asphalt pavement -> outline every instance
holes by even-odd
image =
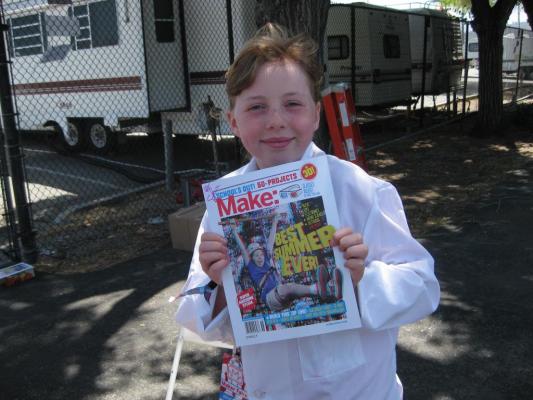
[[[102,270],[83,274],[65,275],[38,274],[34,280],[9,288],[0,288],[0,400],[68,399],[89,400],[164,399],[176,342],[177,329],[173,321],[175,306],[166,300],[177,293],[186,276],[191,254],[166,247],[149,255]],[[453,226],[442,227],[421,239],[435,257],[437,274],[442,286],[442,300],[438,311],[427,319],[402,328],[398,348],[398,366],[407,399],[528,399],[533,395],[533,342],[531,331],[533,324],[533,245],[531,241],[531,227],[533,223],[533,186],[528,172],[523,171],[488,193],[480,202],[473,204]],[[221,351],[204,345],[185,343],[174,399],[216,399]]]

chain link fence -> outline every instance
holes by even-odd
[[[58,2],[44,1],[4,1],[2,13],[3,20],[8,26],[6,39],[11,65],[12,88],[17,112],[17,123],[23,143],[29,196],[32,206],[34,227],[41,256],[75,263],[81,257],[120,258],[118,253],[152,248],[168,241],[167,216],[185,203],[201,198],[198,183],[235,165],[236,147],[221,113],[228,106],[224,90],[224,74],[239,49],[255,30],[253,1],[215,0],[207,2],[188,0],[154,0],[130,1],[114,0]],[[7,217],[8,205],[4,201],[2,246],[13,250]],[[185,183],[191,186],[190,196],[184,197],[181,189]]]
[[[332,4],[329,14],[326,39],[329,52],[327,67],[331,83],[346,82],[354,89],[354,97],[364,131],[364,124],[408,114],[408,118],[421,118],[436,111],[439,118],[448,118],[460,114],[478,110],[478,55],[477,37],[470,27],[469,21],[449,16],[445,11],[426,8],[398,10],[361,3],[353,4]],[[509,102],[531,94],[532,88],[529,79],[533,79],[532,34],[529,30],[507,28],[504,37],[503,77],[504,101]]]
[[[255,32],[254,1],[244,0],[92,0],[4,0],[1,19],[7,26],[5,37],[11,63],[11,79],[19,131],[22,139],[28,189],[39,250],[42,257],[76,264],[83,257],[105,264],[120,258],[120,252],[133,255],[168,241],[167,216],[181,206],[201,198],[199,183],[236,167],[241,162],[240,151],[223,116],[228,104],[224,89],[224,74],[242,45]],[[327,72],[331,83],[343,81],[352,86],[364,134],[366,125],[398,114],[409,117],[421,111],[446,110],[446,119],[456,114],[476,110],[477,69],[469,66],[475,55],[465,50],[467,22],[447,17],[434,10],[412,10],[408,13],[361,4],[357,5],[331,5],[325,44],[328,50]],[[523,82],[533,78],[529,69],[531,31],[507,31],[513,34],[513,50],[504,81],[516,98],[522,96]],[[10,210],[9,179],[2,152],[3,211],[0,223],[2,254],[16,258],[15,235]],[[474,42],[470,31],[469,49]]]

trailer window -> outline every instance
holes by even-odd
[[[349,56],[349,40],[348,36],[327,36],[328,46],[328,59],[333,60],[338,60],[347,59]]]
[[[163,43],[168,42],[174,42],[175,38],[174,31],[174,26],[175,20],[172,0],[153,0],[154,8],[154,17],[156,38],[157,42]]]
[[[107,0],[89,4],[90,27],[92,38],[92,47],[100,47],[118,45],[118,26],[115,0]]]
[[[79,33],[75,36],[71,36],[71,46],[73,50],[87,49],[114,45],[118,44],[118,29],[115,0],[105,0],[88,4],[71,7],[69,10],[69,16],[73,15],[77,18],[80,28]]]
[[[400,50],[400,40],[398,35],[385,34],[383,37],[383,41],[384,57],[387,58],[400,58],[401,51]]]
[[[45,46],[45,41],[42,34],[44,21],[40,13],[26,16],[8,19],[8,23],[10,27],[9,32],[9,44],[10,54],[14,57],[31,55],[42,54]]]
[[[479,44],[477,42],[473,42],[468,44],[468,52],[472,52],[476,53],[479,52]]]

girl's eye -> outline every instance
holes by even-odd
[[[266,107],[264,105],[260,104],[255,104],[248,107],[248,111],[257,111],[262,110]]]
[[[297,107],[301,106],[301,103],[297,101],[288,101],[286,104],[287,107]]]

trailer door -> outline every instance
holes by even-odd
[[[188,83],[186,79],[183,44],[181,29],[182,18],[180,4],[180,0],[141,0],[143,12],[143,19],[147,77],[150,111],[169,111],[188,107]]]

